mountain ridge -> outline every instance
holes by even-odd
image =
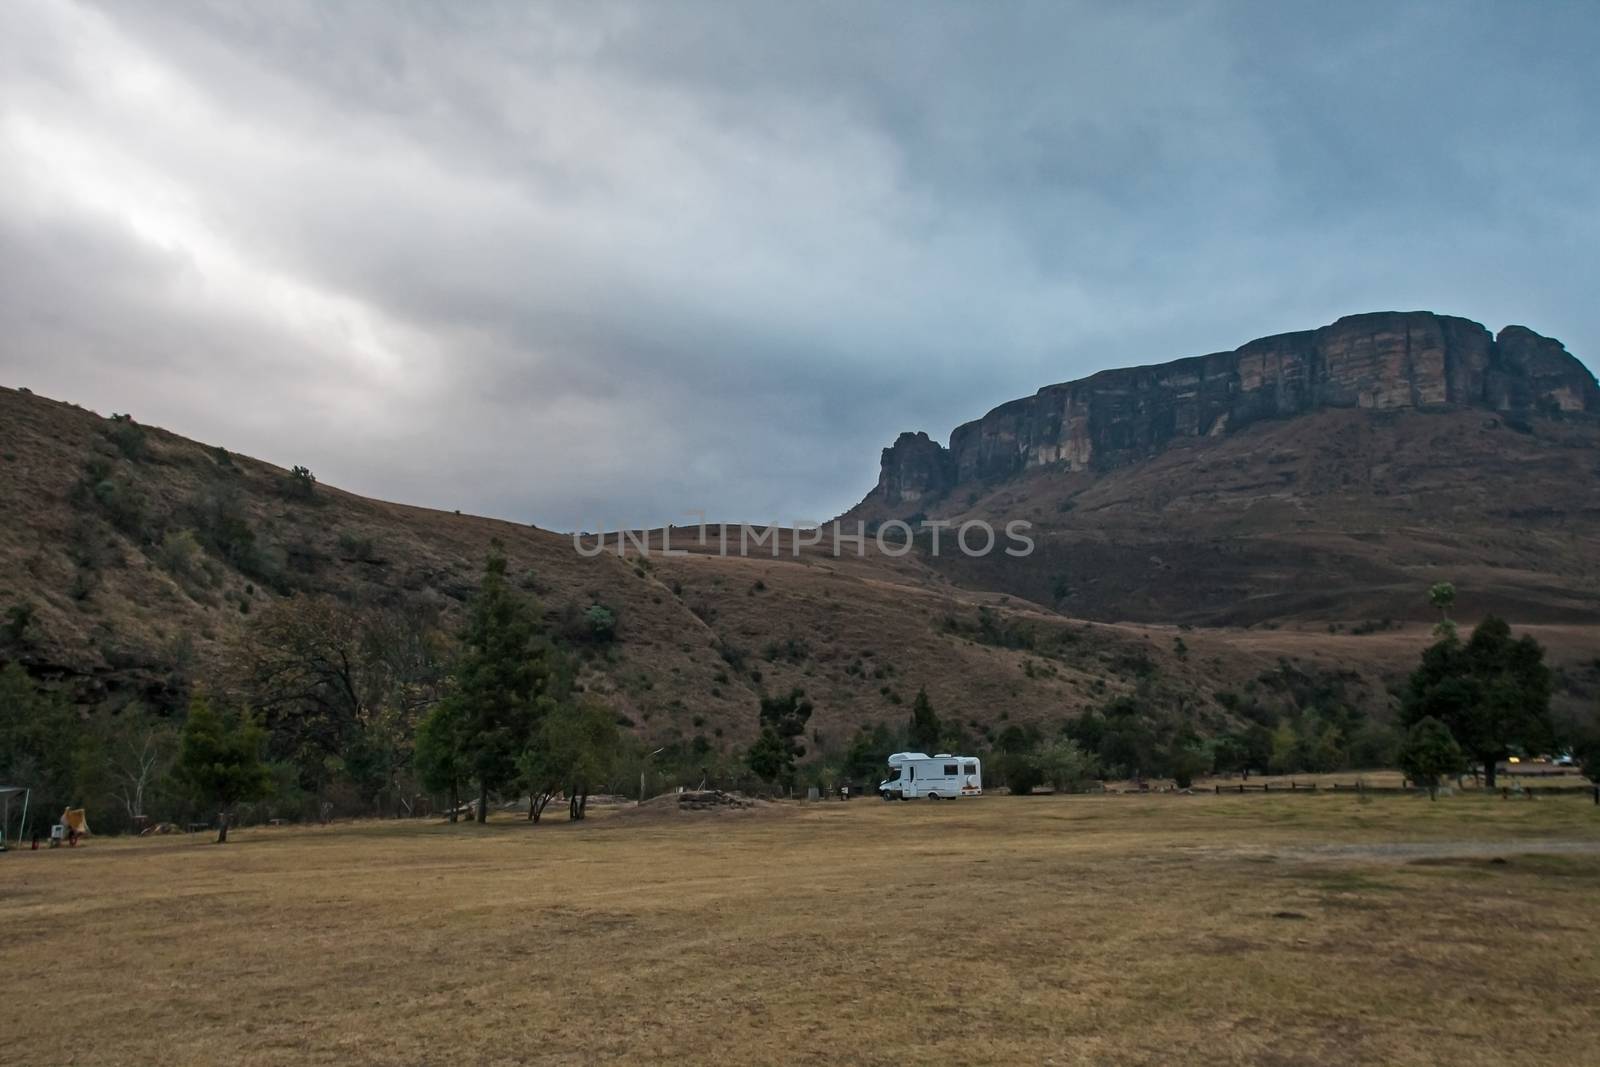
[[[1081,379],[1044,386],[1032,395],[1010,400],[955,428],[944,446],[924,432],[903,433],[881,454],[879,482],[848,515],[937,498],[964,484],[993,482],[1038,467],[1103,471],[1157,455],[1177,439],[1227,435],[1259,421],[1339,408],[1429,411],[1478,406],[1504,415],[1600,415],[1600,383],[1560,342],[1520,325],[1505,326],[1497,336],[1472,319],[1415,311],[1352,314],[1320,328],[1260,337],[1233,350],[1132,367],[1104,369]]]

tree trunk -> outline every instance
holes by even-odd
[[[580,820],[586,818],[587,792],[586,790],[580,795],[578,817]]]
[[[219,831],[216,843],[223,844],[227,842],[228,820],[228,815],[226,811],[219,812]]]
[[[459,795],[459,783],[452,780],[449,793],[449,813],[448,820],[452,824],[458,823]]]
[[[1493,791],[1496,787],[1496,776],[1498,759],[1494,757],[1484,757],[1484,789],[1487,791]]]
[[[487,818],[487,811],[488,793],[486,781],[480,781],[478,803],[476,813],[476,821],[480,824],[486,824]]]

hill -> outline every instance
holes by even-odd
[[[1393,711],[1392,691],[1430,637],[1423,590],[1436,579],[1460,584],[1462,618],[1502,611],[1549,646],[1565,711],[1589,706],[1600,687],[1596,620],[1600,618],[1600,452],[1593,378],[1554,342],[1512,329],[1494,339],[1464,321],[1406,315],[1365,317],[1212,357],[1097,376],[1000,409],[954,434],[949,448],[910,434],[885,451],[880,485],[844,517],[877,527],[891,519],[1029,520],[1037,549],[1029,556],[933,554],[923,532],[906,553],[868,541],[862,555],[780,540],[745,557],[715,550],[720,530],[671,532],[677,555],[661,554],[662,530],[649,534],[651,549],[581,553],[570,536],[519,524],[362,498],[261,460],[17,390],[0,389],[0,507],[10,519],[0,530],[0,655],[90,707],[179,706],[195,683],[226,690],[241,645],[275,606],[323,596],[365,611],[400,610],[448,635],[457,626],[492,542],[501,541],[520,586],[582,655],[582,681],[643,738],[716,758],[754,735],[758,695],[802,686],[816,703],[810,747],[837,756],[862,725],[902,725],[920,687],[975,745],[1014,724],[1046,729],[1126,695],[1203,735],[1310,709],[1351,708],[1376,723]],[[616,618],[614,638],[586,641],[582,619],[593,604]],[[1365,358],[1368,380],[1348,368]]]
[[[493,541],[500,541],[525,594],[537,598],[551,627],[561,630],[591,604],[603,604],[617,616],[616,640],[584,650],[584,686],[613,706],[645,738],[724,749],[754,734],[757,693],[803,686],[818,705],[812,724],[823,748],[841,747],[859,724],[903,722],[917,689],[926,686],[942,710],[977,729],[1009,720],[1054,722],[1122,691],[1157,669],[1202,691],[1238,682],[1272,658],[1245,653],[1216,670],[1178,661],[1166,641],[1124,628],[1076,622],[1008,597],[963,589],[915,558],[833,558],[815,549],[745,558],[698,548],[682,530],[674,542],[697,549],[681,557],[631,551],[584,557],[569,536],[499,520],[376,501],[298,478],[289,470],[117,416],[108,417],[16,390],[0,389],[0,424],[7,429],[0,464],[0,506],[11,519],[0,530],[0,610],[8,613],[0,653],[86,705],[114,709],[135,698],[158,707],[177,707],[195,683],[226,689],[228,662],[256,619],[288,598],[324,596],[375,608],[396,606],[437,618],[444,633],[455,628]]]

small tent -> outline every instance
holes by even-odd
[[[75,832],[79,837],[88,836],[90,832],[86,819],[85,809],[78,808],[64,810],[60,822],[66,826],[69,832]]]

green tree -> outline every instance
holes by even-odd
[[[921,688],[916,696],[910,718],[908,730],[908,744],[912,750],[920,751],[931,754],[938,751],[943,731],[943,727],[932,705],[925,688]]]
[[[1046,780],[1038,755],[1031,751],[1011,751],[1000,753],[995,762],[996,771],[1012,795],[1028,795]]]
[[[1099,768],[1096,758],[1085,751],[1073,741],[1063,738],[1043,748],[1038,754],[1037,761],[1040,774],[1058,793],[1077,792],[1098,778]]]
[[[226,843],[230,810],[235,804],[267,796],[271,783],[270,770],[260,757],[267,737],[265,731],[249,714],[227,715],[217,713],[203,694],[195,694],[182,733],[175,775],[180,782],[188,786],[202,802],[216,806],[219,820],[218,844]]]
[[[1218,735],[1212,746],[1213,768],[1216,773],[1227,774],[1245,772],[1249,764],[1249,751],[1245,740],[1232,733]]]
[[[435,793],[447,793],[449,800],[449,822],[457,821],[462,786],[470,777],[470,765],[467,757],[464,717],[460,701],[452,697],[446,697],[434,706],[419,723],[414,742],[414,767],[424,788]]]
[[[482,584],[473,604],[463,639],[463,649],[455,668],[456,690],[463,717],[464,755],[478,789],[476,817],[479,824],[486,822],[489,794],[517,780],[517,760],[535,736],[541,716],[564,696],[570,685],[570,671],[563,656],[541,635],[532,606],[513,591],[507,580],[507,562],[497,541],[487,560]]]
[[[846,752],[840,776],[853,782],[866,782],[868,790],[881,779],[889,755],[895,751],[894,737],[886,725],[879,723],[870,728],[863,726],[858,728]]]
[[[1195,778],[1209,770],[1213,763],[1213,756],[1199,743],[1192,741],[1174,744],[1167,756],[1167,764],[1176,786],[1180,789],[1190,789]]]
[[[746,761],[751,773],[761,780],[785,785],[793,781],[794,773],[794,759],[783,739],[770,727],[764,727],[747,753]]]
[[[31,788],[33,810],[51,814],[83,802],[77,776],[85,761],[79,756],[89,738],[75,711],[61,695],[38,688],[22,665],[13,662],[0,669],[0,777],[7,783]]]
[[[1571,741],[1570,750],[1576,759],[1583,774],[1593,783],[1600,785],[1600,701],[1589,714],[1587,719],[1576,724],[1571,731]]]
[[[1300,749],[1300,739],[1291,723],[1283,721],[1271,732],[1271,748],[1267,767],[1270,772],[1279,775],[1293,773],[1299,769]]]
[[[759,710],[760,734],[747,755],[747,763],[752,773],[762,780],[776,783],[786,788],[793,786],[795,760],[805,755],[806,749],[801,739],[814,707],[799,687],[786,694],[760,698]]]
[[[1439,582],[1430,587],[1428,595],[1431,604],[1440,614],[1440,620],[1435,627],[1435,634],[1440,637],[1453,636],[1456,632],[1456,626],[1449,616],[1449,611],[1455,602],[1456,590],[1453,584],[1448,582]]]
[[[1515,749],[1536,750],[1553,745],[1554,730],[1549,707],[1553,684],[1542,646],[1530,636],[1514,638],[1506,621],[1489,615],[1475,629],[1467,642],[1451,632],[1424,651],[1421,661],[1411,677],[1402,707],[1402,722],[1408,727],[1429,716],[1442,722],[1468,755],[1483,767],[1486,789],[1495,787],[1497,764]]]
[[[569,818],[575,820],[586,818],[586,800],[591,791],[601,785],[614,773],[621,754],[622,736],[613,713],[599,703],[584,701],[559,703],[543,718],[536,743],[522,754],[518,764],[530,791],[529,819],[537,823],[549,801],[558,793],[566,792],[569,803]]]
[[[1462,750],[1447,727],[1437,719],[1429,716],[1419,720],[1411,726],[1399,751],[1399,765],[1409,778],[1428,789],[1430,798],[1436,800],[1438,787],[1442,778],[1459,773],[1463,763]]]

